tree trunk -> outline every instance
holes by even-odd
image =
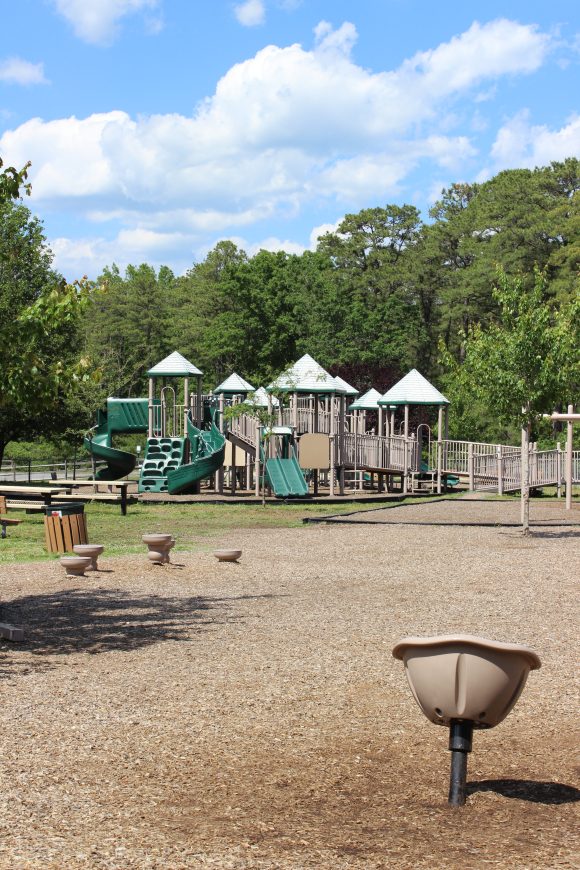
[[[522,531],[524,535],[529,535],[529,447],[530,431],[529,416],[527,416],[526,421],[521,432],[521,513]],[[525,414],[529,415],[529,405],[522,409]]]

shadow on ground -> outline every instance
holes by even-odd
[[[100,588],[88,590],[77,588],[45,594],[23,596],[2,604],[1,615],[3,621],[24,626],[25,642],[9,645],[16,661],[21,653],[60,655],[77,652],[95,654],[112,651],[129,651],[164,641],[191,640],[192,635],[210,626],[240,621],[241,617],[235,610],[236,603],[270,596],[194,597],[168,597],[156,595],[135,595],[121,589]],[[6,676],[8,672],[4,668],[0,674]]]
[[[498,779],[467,783],[467,793],[472,794],[479,792],[494,792],[505,797],[551,805],[556,805],[576,802],[580,801],[580,790],[572,786],[556,782],[548,782],[528,780]]]

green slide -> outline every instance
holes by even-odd
[[[308,495],[308,487],[302,470],[295,456],[288,458],[271,458],[266,461],[266,475],[268,482],[276,496],[285,498],[290,497],[302,497]]]
[[[208,429],[199,430],[188,417],[187,424],[187,432],[189,441],[191,461],[167,472],[167,488],[170,494],[184,493],[190,491],[196,483],[205,478],[209,477],[223,465],[225,452],[225,438],[216,426],[213,414]]]
[[[114,433],[121,433],[146,432],[148,427],[148,399],[126,399],[108,398],[106,411],[99,411],[97,417],[97,426],[91,430],[91,435],[84,438],[84,446],[96,460],[107,462],[106,466],[99,469],[96,474],[96,478],[100,480],[115,480],[126,476],[134,469],[136,462],[136,455],[112,447],[112,437]]]

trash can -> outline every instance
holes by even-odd
[[[50,552],[58,553],[73,552],[74,545],[88,543],[87,527],[83,503],[70,502],[65,504],[52,504],[44,508],[44,522],[46,549]]]

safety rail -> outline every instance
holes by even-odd
[[[429,465],[433,468],[437,468],[437,457],[438,445],[441,444],[441,464],[443,472],[448,473],[470,475],[472,461],[477,457],[495,454],[501,449],[504,454],[519,453],[520,448],[515,446],[445,439],[440,442],[432,441],[430,446]]]
[[[521,451],[504,453],[505,448],[474,457],[473,470],[474,490],[496,490],[501,493],[519,490],[522,484],[521,457]],[[529,454],[529,488],[554,485],[561,485],[564,481],[565,455],[560,449],[543,451],[531,450]]]
[[[346,433],[343,440],[342,464],[353,467],[415,472],[420,470],[420,446],[415,439],[406,439],[401,436],[394,436],[358,435]]]
[[[256,429],[258,424],[255,418],[247,415],[241,415],[232,419],[227,422],[227,429],[231,434],[253,447],[256,447]]]

